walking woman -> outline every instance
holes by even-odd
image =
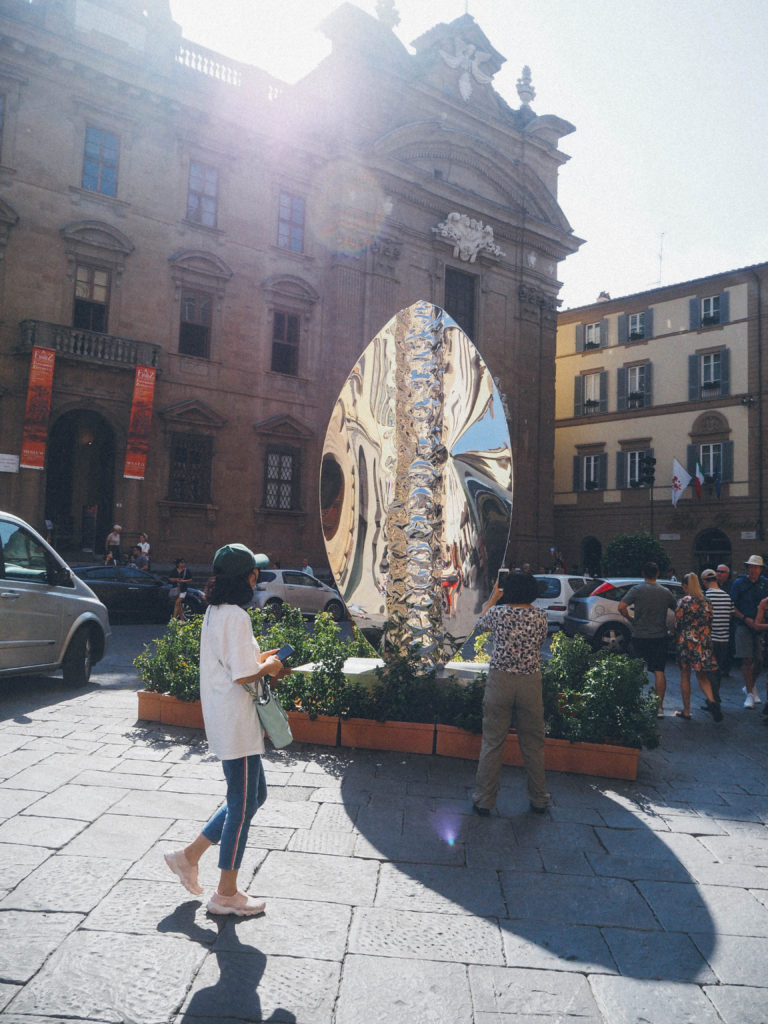
[[[695,672],[698,683],[706,699],[705,709],[719,722],[723,717],[719,703],[715,701],[708,673],[717,670],[717,663],[714,657],[711,638],[712,606],[703,595],[698,576],[692,571],[683,576],[682,584],[684,595],[678,603],[675,613],[675,634],[677,653],[680,669],[680,681],[683,710],[674,712],[676,716],[690,721],[691,671]]]
[[[165,855],[166,863],[190,893],[201,895],[203,890],[198,881],[198,861],[209,847],[220,842],[219,857],[220,878],[217,890],[206,905],[209,913],[248,916],[262,913],[266,905],[238,889],[237,878],[245,849],[251,820],[266,798],[267,790],[261,756],[264,751],[264,735],[252,697],[245,687],[266,675],[279,678],[286,673],[273,651],[262,654],[253,635],[251,619],[245,609],[251,600],[259,569],[269,565],[269,559],[263,554],[254,555],[246,546],[236,543],[220,548],[216,553],[213,564],[214,579],[202,628],[200,650],[200,689],[204,721],[209,748],[221,761],[227,784],[226,803],[208,822],[198,837],[188,847]]]
[[[543,814],[550,801],[544,770],[544,728],[541,667],[541,649],[547,638],[547,614],[531,604],[539,594],[535,577],[527,573],[510,572],[501,589],[497,583],[476,624],[478,631],[492,631],[493,649],[483,703],[482,743],[473,796],[473,812],[487,817],[496,803],[505,742],[510,726],[514,722],[527,775],[527,787],[531,810]]]

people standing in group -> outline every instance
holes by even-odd
[[[709,674],[714,701],[721,704],[720,687],[724,669],[728,663],[733,604],[730,595],[719,587],[717,571],[707,567],[701,574],[701,580],[704,590],[704,595],[712,607],[711,638],[713,654],[718,667]]]
[[[544,770],[544,724],[541,667],[541,649],[547,638],[547,614],[532,604],[538,594],[535,577],[523,572],[509,572],[501,589],[497,582],[476,623],[477,632],[492,632],[493,648],[483,702],[482,742],[473,795],[473,812],[483,817],[488,816],[496,803],[505,742],[510,726],[514,722],[527,777],[527,788],[531,811],[543,814],[550,802]]]
[[[220,759],[227,784],[226,801],[191,844],[165,855],[166,864],[194,896],[204,893],[197,876],[200,857],[213,845],[220,844],[218,863],[220,874],[218,887],[207,904],[209,914],[251,916],[263,913],[266,903],[255,899],[238,887],[238,877],[253,816],[266,799],[267,789],[262,759],[265,747],[263,731],[252,696],[245,688],[268,675],[275,680],[287,673],[273,651],[262,653],[253,634],[252,623],[247,611],[260,569],[270,565],[266,555],[252,553],[245,545],[234,543],[218,549],[213,560],[214,580],[202,626],[200,645],[200,693],[208,747]]]
[[[173,603],[173,608],[172,617],[185,622],[185,617],[183,605],[184,596],[191,577],[190,571],[187,567],[185,559],[178,557],[175,561],[175,567],[168,579],[168,581],[171,585],[169,596]]]
[[[745,696],[744,707],[750,709],[761,703],[755,689],[755,682],[761,666],[761,631],[754,629],[759,605],[768,595],[768,581],[763,574],[764,565],[763,558],[759,555],[751,555],[745,563],[745,573],[736,578],[733,582],[730,593],[733,604],[733,616],[735,620],[734,647],[734,657],[741,660],[741,668],[744,681],[743,692]]]
[[[111,531],[107,536],[105,544],[105,555],[112,554],[112,559],[115,564],[120,564],[121,558],[121,550],[120,552],[122,525],[114,524]]]
[[[658,565],[650,560],[643,566],[643,583],[632,586],[618,606],[619,613],[631,623],[634,651],[645,663],[647,670],[653,673],[656,693],[658,700],[658,717],[663,717],[667,682],[665,672],[669,632],[667,617],[669,612],[675,610],[676,602],[672,593],[658,583]],[[634,605],[634,614],[631,618],[629,609]]]
[[[674,712],[676,716],[687,720],[691,719],[690,701],[691,695],[691,672],[695,673],[699,685],[706,698],[705,710],[712,715],[715,721],[722,721],[723,715],[719,703],[715,700],[709,676],[717,667],[712,648],[711,629],[713,614],[712,606],[703,595],[698,576],[693,571],[683,575],[682,586],[684,595],[677,604],[675,615],[675,635],[677,655],[680,668],[680,681],[683,710]]]
[[[730,594],[732,585],[731,574],[730,567],[723,563],[717,565],[716,571],[718,586],[720,589]]]

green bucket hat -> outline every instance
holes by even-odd
[[[266,568],[271,562],[265,554],[255,554],[246,546],[240,543],[226,545],[217,550],[213,562],[213,571],[215,575],[228,577],[247,574],[252,570]]]

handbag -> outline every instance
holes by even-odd
[[[272,691],[268,682],[262,682],[259,687],[259,693],[254,698],[258,715],[263,728],[275,748],[284,748],[292,742],[293,738],[288,718],[277,697]]]

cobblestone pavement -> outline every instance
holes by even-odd
[[[116,627],[112,652],[87,689],[67,691],[58,677],[0,681],[0,1015],[7,1024],[77,1021],[208,1024],[269,1020],[316,1024],[510,1024],[515,1021],[623,1024],[757,1024],[768,1021],[768,733],[760,712],[742,709],[741,680],[735,675],[723,684],[725,720],[717,726],[697,705],[690,723],[670,716],[660,723],[662,746],[642,755],[639,781],[630,784],[551,772],[552,809],[544,817],[528,814],[521,769],[505,768],[498,813],[484,820],[468,814],[474,763],[437,757],[295,746],[266,756],[270,797],[255,819],[241,881],[268,902],[266,915],[255,919],[216,919],[169,874],[161,854],[192,838],[223,796],[222,772],[199,733],[137,721],[133,656],[158,627]],[[215,855],[209,854],[201,878],[208,894],[217,880]],[[680,705],[677,675],[671,671],[667,713]]]

